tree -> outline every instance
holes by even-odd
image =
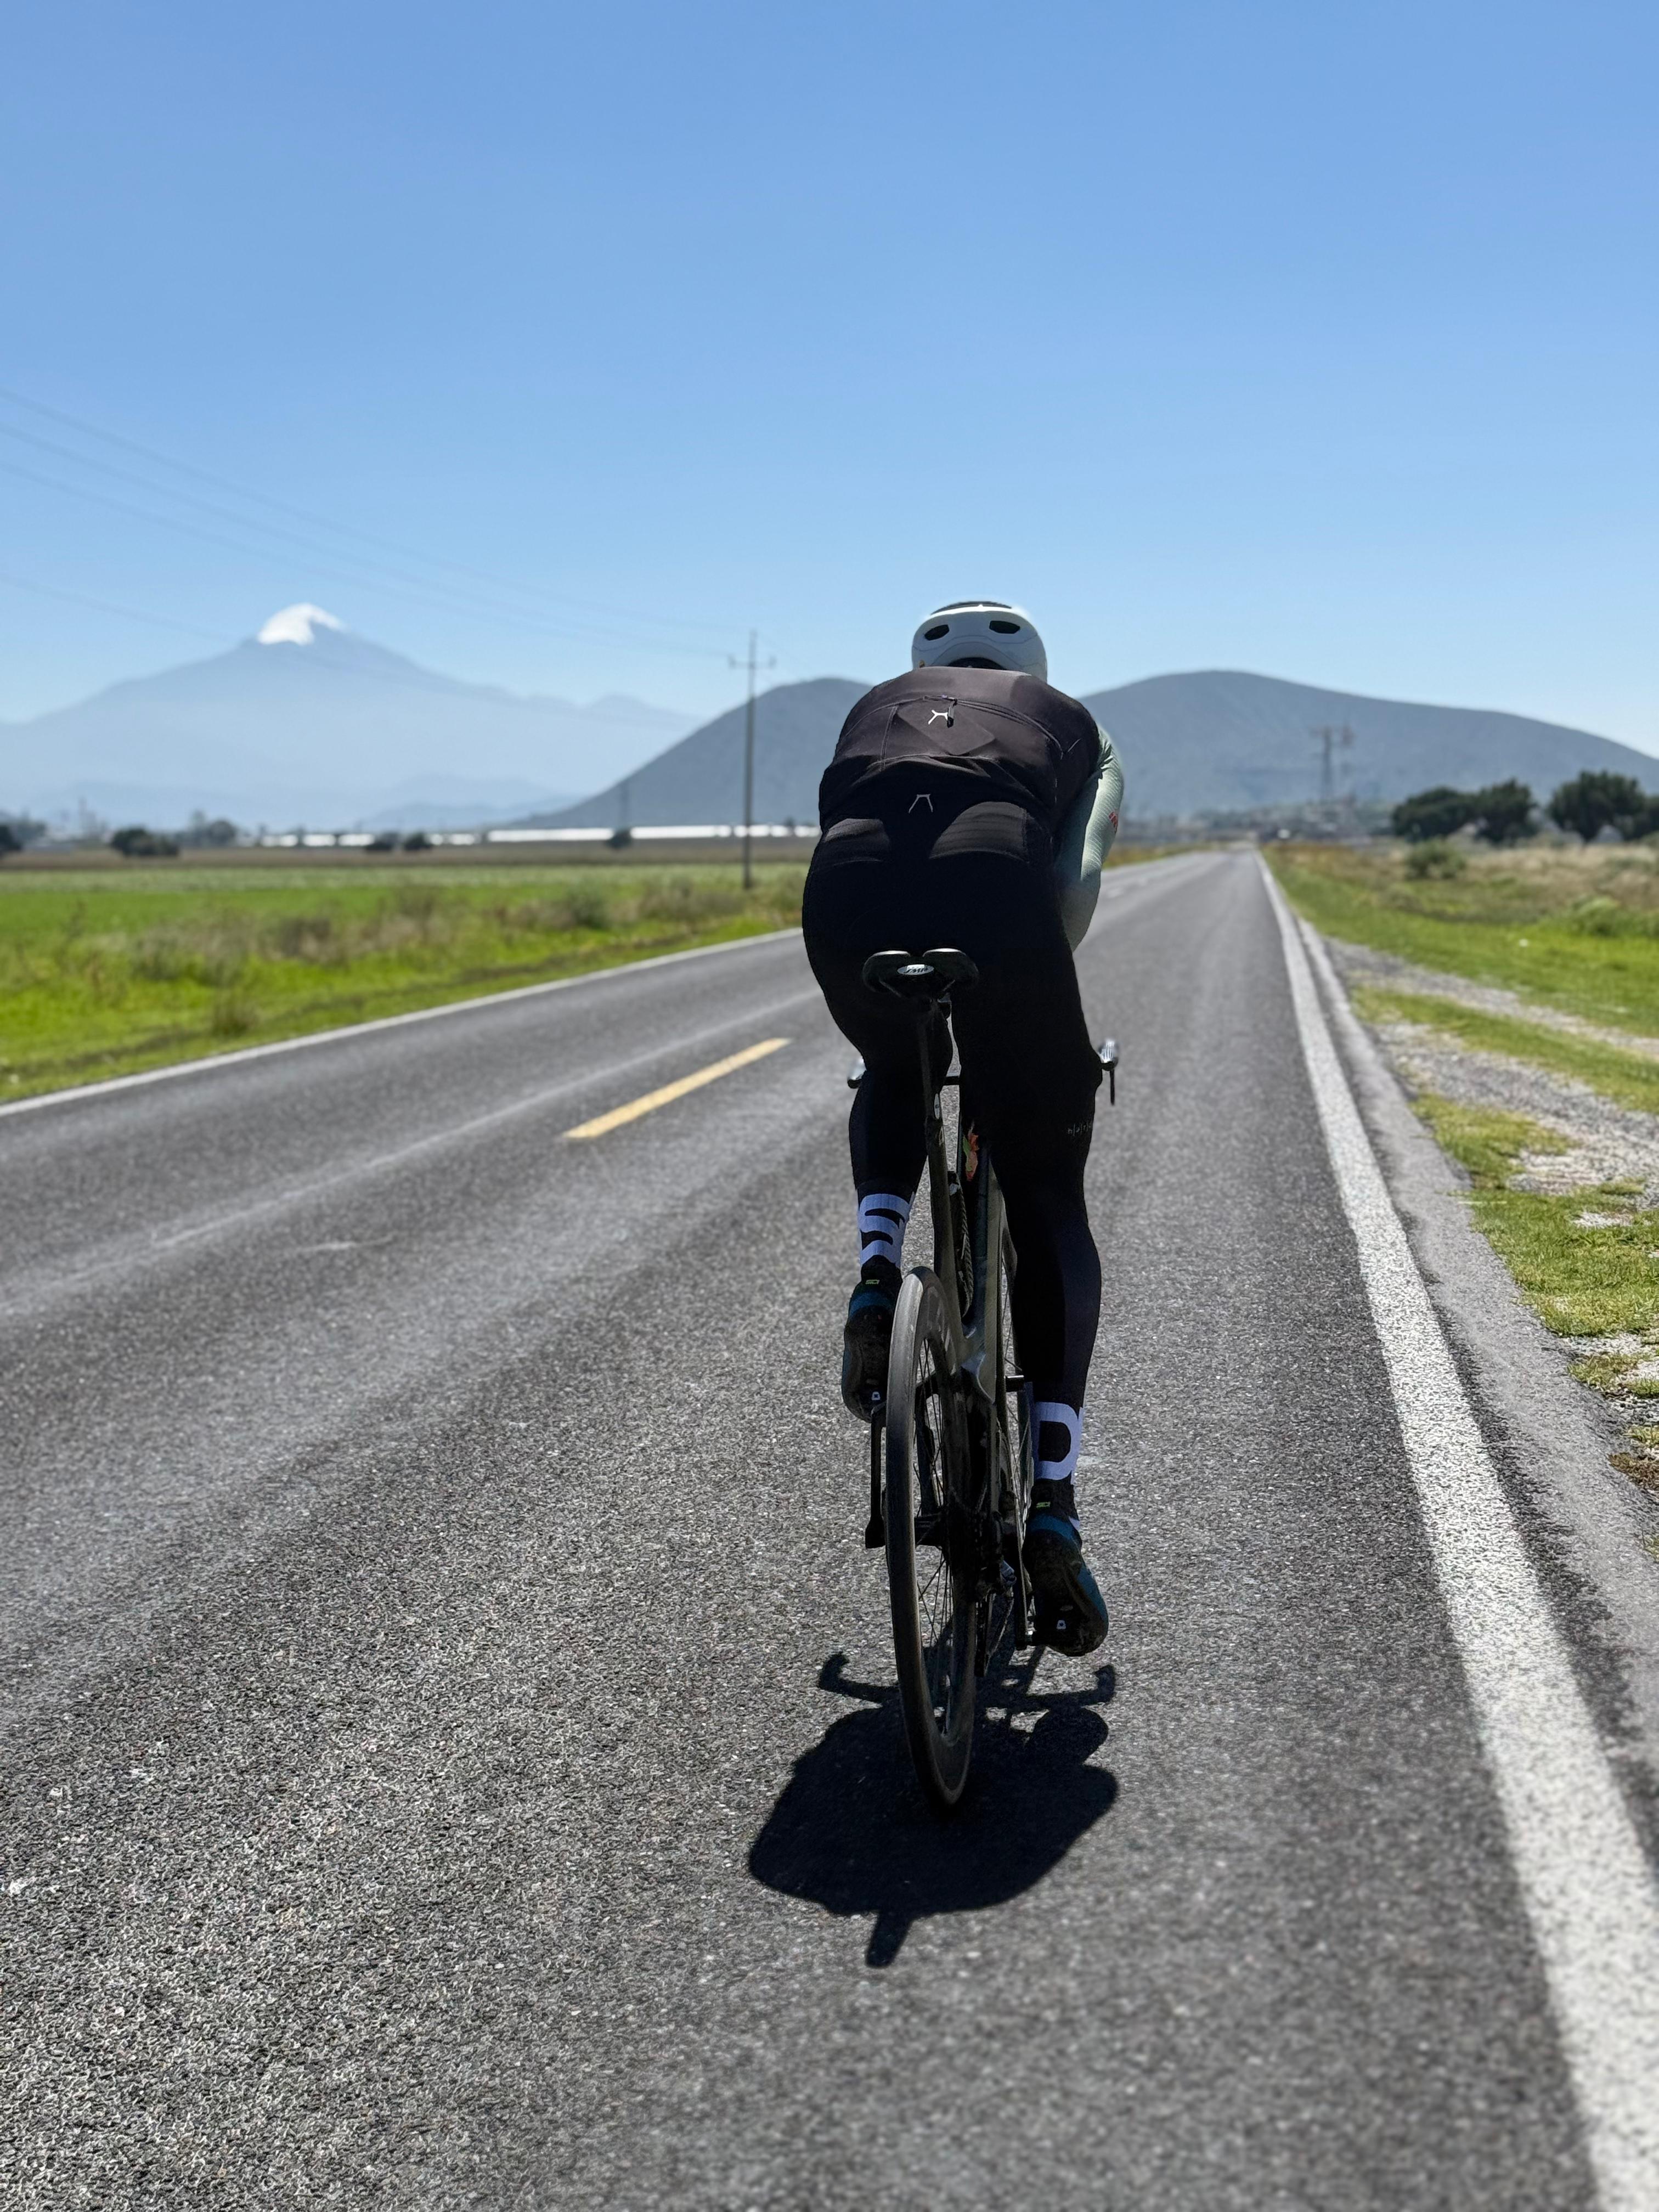
[[[1443,786],[1434,787],[1407,798],[1394,808],[1390,822],[1395,835],[1412,842],[1449,837],[1476,818],[1477,796]]]
[[[433,840],[424,830],[417,830],[402,838],[402,848],[407,852],[424,851],[432,848]]]
[[[22,849],[23,841],[9,820],[0,820],[0,859]]]
[[[1644,793],[1633,777],[1610,771],[1586,771],[1557,788],[1547,804],[1547,813],[1561,828],[1590,842],[1609,826],[1623,839],[1648,834],[1656,825],[1656,804]]]
[[[142,825],[131,825],[114,832],[108,840],[109,845],[126,858],[154,858],[175,856],[179,851],[178,843],[171,838],[153,831]]]
[[[1517,843],[1537,833],[1532,818],[1535,805],[1530,787],[1517,780],[1510,779],[1473,794],[1476,836],[1494,846]]]

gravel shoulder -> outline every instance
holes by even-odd
[[[1577,1372],[1605,1350],[1628,1382],[1629,1362],[1652,1358],[1653,1346],[1642,1338],[1561,1340],[1524,1303],[1498,1253],[1474,1224],[1467,1173],[1440,1148],[1418,1111],[1411,1049],[1359,1021],[1346,991],[1352,947],[1321,938],[1304,921],[1303,929],[1357,1100],[1474,1407],[1572,1648],[1583,1688],[1599,1714],[1650,1848],[1659,1850],[1659,1495],[1619,1463],[1630,1454],[1630,1422],[1644,1407],[1626,1389],[1587,1388]],[[1472,1101],[1496,1073],[1436,1067],[1437,1077],[1467,1082]],[[1512,1111],[1526,1112],[1528,1094],[1518,1086],[1504,1092]],[[1568,1107],[1583,1127],[1581,1101]]]

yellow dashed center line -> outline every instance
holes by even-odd
[[[565,1132],[568,1139],[594,1139],[670,1103],[682,1097],[768,1055],[784,1046],[789,1040],[779,1037],[757,1043]]]

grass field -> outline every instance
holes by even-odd
[[[753,890],[744,892],[735,860],[654,864],[599,848],[573,860],[465,862],[450,848],[416,855],[281,860],[264,852],[204,862],[191,858],[129,864],[99,851],[82,867],[54,854],[49,865],[0,867],[0,1101],[798,924],[805,860],[757,859]],[[1135,848],[1112,856],[1113,866],[1160,858],[1163,848]]]
[[[804,869],[799,863],[757,866],[754,890],[745,894],[735,864],[681,866],[553,865],[492,868],[383,866],[357,858],[333,866],[249,867],[186,863],[69,872],[0,870],[0,1100],[791,925],[798,921]]]
[[[1646,847],[1474,854],[1453,874],[1413,876],[1402,849],[1297,847],[1275,852],[1271,861],[1291,900],[1326,935],[1400,957],[1443,975],[1506,988],[1521,998],[1631,1035],[1659,1036],[1659,854]],[[1468,1172],[1473,1214],[1539,1316],[1559,1337],[1607,1340],[1574,1365],[1579,1378],[1624,1401],[1659,1397],[1659,1212],[1644,1206],[1640,1182],[1610,1182],[1561,1193],[1515,1187],[1528,1158],[1571,1152],[1570,1140],[1522,1115],[1429,1095],[1414,1102],[1445,1152]],[[1659,1061],[1600,1040],[1423,992],[1363,985],[1352,992],[1357,1011],[1375,1024],[1406,1022],[1431,1029],[1467,1048],[1527,1063],[1574,1079],[1630,1109],[1659,1114]],[[1644,1486],[1659,1487],[1659,1425],[1635,1425],[1613,1465]]]
[[[1408,875],[1404,848],[1288,846],[1270,854],[1271,863],[1291,902],[1325,934],[1399,956],[1427,968],[1504,988],[1611,1028],[1659,1036],[1659,850],[1646,844],[1623,848],[1545,848],[1474,854],[1461,874],[1440,879]]]

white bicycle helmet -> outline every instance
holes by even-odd
[[[949,604],[933,611],[918,628],[912,640],[912,667],[986,665],[1010,672],[1028,673],[1047,682],[1048,666],[1044,645],[1031,619],[1023,610],[1006,603],[981,600]]]

